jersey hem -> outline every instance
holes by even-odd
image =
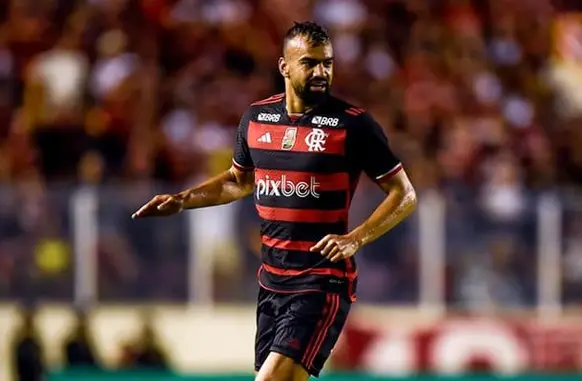
[[[257,280],[259,287],[260,287],[267,291],[276,293],[289,295],[294,294],[322,293],[337,294],[348,298],[352,303],[357,301],[357,297],[353,290],[353,280],[347,280],[350,284],[350,288],[345,291],[332,291],[321,288],[304,289],[292,290],[287,290],[279,289],[273,286],[268,286],[264,284],[261,280],[261,272],[264,271],[263,266],[260,266],[257,273]]]

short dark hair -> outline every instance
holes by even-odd
[[[298,36],[305,37],[309,43],[314,46],[325,45],[331,41],[330,37],[326,29],[322,26],[314,22],[308,21],[303,22],[294,22],[294,24],[287,32],[284,39],[283,46],[283,50],[285,51],[287,43],[291,40]]]

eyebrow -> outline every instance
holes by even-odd
[[[303,57],[299,59],[299,61],[308,62],[326,62],[333,61],[334,58],[332,57],[328,57],[323,59],[319,59],[311,57]]]

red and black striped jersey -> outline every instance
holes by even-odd
[[[356,265],[353,257],[343,262],[333,263],[308,249],[327,234],[346,234],[348,227],[348,211],[361,172],[375,180],[381,180],[398,172],[403,167],[390,149],[383,130],[367,112],[334,97],[303,115],[292,117],[286,111],[284,93],[252,104],[243,116],[239,125],[233,162],[239,170],[254,171],[255,179],[254,199],[257,211],[262,220],[262,265],[259,270],[259,283],[264,288],[280,292],[309,292],[317,291],[346,292],[354,299],[357,278]]]

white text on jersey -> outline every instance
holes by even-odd
[[[264,113],[260,113],[257,118],[259,122],[260,121],[275,122],[273,123],[279,122],[281,115],[279,114]]]
[[[268,175],[263,179],[258,179],[256,182],[256,198],[259,199],[263,196],[291,197],[295,195],[301,198],[305,198],[311,196],[318,199],[320,195],[317,191],[320,185],[312,175],[309,183],[303,181],[295,182],[288,180],[286,175],[283,175],[279,178],[272,178]]]
[[[320,126],[322,126],[337,127],[339,123],[339,118],[335,118],[318,116],[313,116],[311,123]]]

